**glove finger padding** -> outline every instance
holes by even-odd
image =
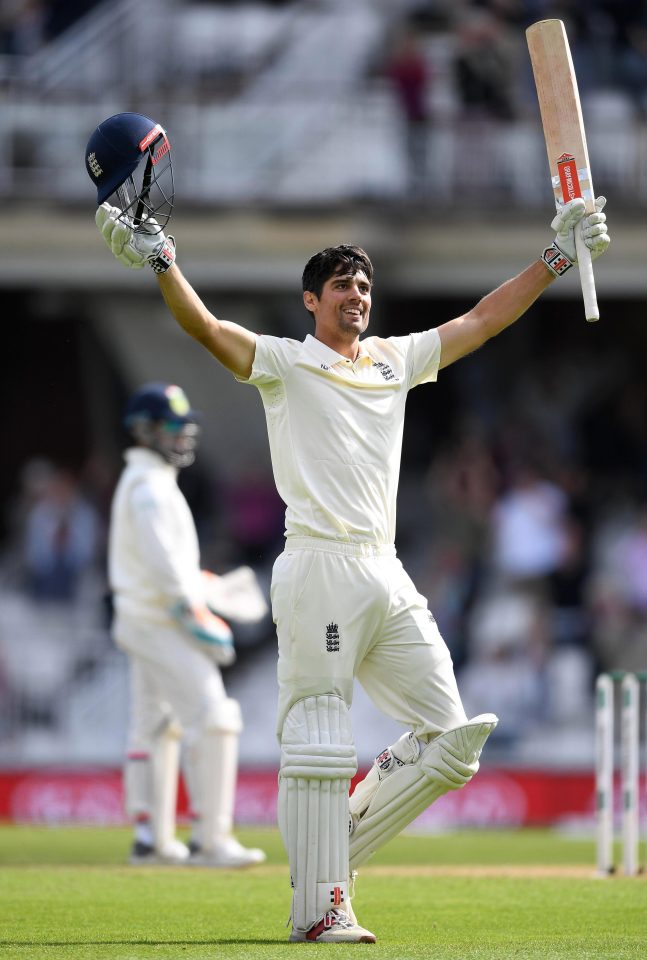
[[[148,263],[156,273],[164,273],[175,261],[175,240],[171,237],[167,238],[154,217],[144,222],[135,230],[128,219],[123,217],[119,209],[104,202],[96,211],[95,221],[106,243],[117,260],[130,269],[140,269]]]
[[[118,225],[117,217],[113,215],[120,212],[115,208],[110,207],[108,204],[103,204],[97,210],[95,217],[95,221],[105,242],[110,249],[113,250],[113,236],[115,229]]]
[[[575,231],[580,228],[582,239],[591,252],[592,259],[598,258],[607,248],[610,241],[607,234],[606,217],[602,211],[607,199],[602,196],[595,200],[596,212],[588,215],[585,212],[585,202],[581,197],[564,204],[557,202],[557,213],[550,225],[557,233],[552,245],[544,250],[542,260],[555,276],[560,276],[578,262],[576,248]]]
[[[606,216],[602,211],[606,203],[606,198],[602,196],[596,199],[595,204],[597,212],[589,215],[582,222],[582,237],[584,242],[591,252],[591,258],[594,260],[607,250],[610,240],[606,223]]]
[[[577,198],[565,204],[559,203],[556,214],[551,223],[551,228],[555,230],[558,236],[568,233],[573,230],[575,226],[585,215],[585,201],[581,198]]]
[[[127,245],[131,242],[133,234],[132,228],[124,222],[118,221],[114,222],[110,236],[110,244],[113,254],[118,258],[123,252]]]

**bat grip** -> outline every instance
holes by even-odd
[[[581,224],[577,225],[575,232],[575,240],[582,291],[584,303],[586,321],[591,322],[599,320],[599,314],[591,254],[581,235]]]

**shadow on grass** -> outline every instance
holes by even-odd
[[[150,946],[154,947],[167,946],[189,947],[194,946],[237,945],[266,945],[285,946],[293,950],[293,945],[286,940],[269,938],[215,938],[207,940],[113,940],[109,939],[103,940],[60,941],[48,940],[28,941],[0,940],[0,948],[7,947],[18,948],[88,946]]]

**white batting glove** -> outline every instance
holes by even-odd
[[[135,230],[130,221],[121,217],[121,211],[105,202],[96,210],[95,221],[107,245],[118,261],[132,269],[140,269],[148,263],[156,273],[164,273],[175,262],[175,240],[173,236],[166,237],[154,218],[150,218]]]
[[[582,238],[589,249],[593,260],[605,252],[610,242],[606,224],[606,216],[602,211],[606,203],[606,197],[600,196],[595,201],[596,212],[585,217],[585,201],[581,198],[577,198],[565,204],[557,203],[557,213],[550,225],[556,232],[556,236],[552,244],[543,251],[542,258],[544,262],[555,276],[561,276],[577,263],[577,256],[575,236],[575,230],[580,228]]]
[[[171,610],[172,615],[209,656],[220,666],[228,666],[235,662],[236,656],[233,641],[233,633],[228,624],[220,617],[212,613],[206,605],[191,604],[185,601],[180,601]]]

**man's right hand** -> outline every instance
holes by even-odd
[[[214,661],[218,666],[228,666],[235,662],[236,656],[233,640],[232,630],[224,620],[210,611],[206,605],[193,605],[187,601],[180,601],[173,606],[171,613],[176,620]]]
[[[175,261],[175,241],[173,237],[167,237],[153,218],[146,221],[136,230],[128,219],[123,217],[119,209],[104,202],[96,211],[95,221],[107,245],[117,260],[131,269],[140,269],[148,263],[156,273],[164,273]]]

